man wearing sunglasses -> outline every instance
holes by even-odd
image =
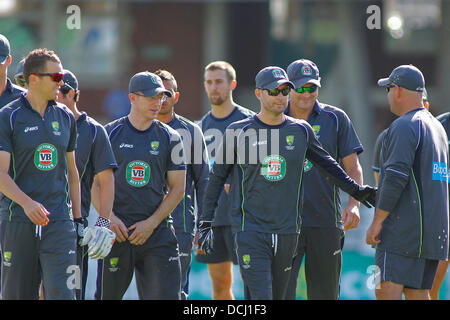
[[[27,93],[0,110],[0,189],[3,193],[0,209],[1,231],[1,243],[3,255],[2,274],[2,283],[3,299],[38,299],[39,285],[43,281],[45,299],[75,299],[75,289],[70,285],[73,268],[76,264],[76,235],[72,218],[81,218],[79,177],[76,165],[74,151],[76,143],[76,127],[74,115],[66,106],[55,102],[59,88],[63,83],[63,78],[61,61],[55,53],[46,49],[36,49],[29,53],[24,62],[24,73],[28,88]]]
[[[160,77],[156,74],[147,71],[134,74],[129,83],[129,97],[131,104],[130,114],[105,125],[119,168],[114,172],[115,196],[111,221],[111,227],[117,237],[110,254],[99,265],[96,299],[121,300],[135,273],[139,300],[180,300],[181,271],[180,267],[178,245],[170,214],[182,199],[185,191],[186,168],[181,138],[177,131],[155,119],[165,98],[173,96],[171,91],[166,90]]]
[[[0,34],[0,108],[4,107],[8,103],[20,97],[25,91],[20,86],[13,84],[7,76],[8,72],[8,68],[11,64],[12,60],[10,53],[10,44],[8,40],[4,35]]]
[[[422,96],[425,84],[423,74],[417,67],[410,65],[403,65],[394,69],[388,78],[379,79],[378,85],[386,88],[391,112],[398,117],[388,129],[381,148],[379,192],[377,197],[376,210],[371,224],[366,233],[366,244],[376,245],[375,262],[381,272],[375,293],[378,300],[401,300],[404,293],[405,299],[430,299],[429,291],[432,286],[439,260],[448,260],[448,208],[448,138],[442,125],[423,105]]]
[[[74,219],[77,232],[77,260],[81,275],[81,288],[76,289],[76,300],[84,300],[88,269],[88,258],[103,259],[102,255],[89,248],[96,246],[94,242],[90,243],[88,249],[82,245],[85,231],[87,235],[86,240],[90,233],[95,232],[99,233],[95,242],[103,241],[109,237],[114,237],[114,233],[110,229],[110,214],[112,209],[114,197],[114,177],[113,172],[117,167],[113,152],[106,132],[103,126],[83,112],[78,109],[77,103],[80,97],[80,91],[78,87],[78,80],[70,70],[63,70],[64,76],[64,84],[60,87],[57,102],[64,104],[72,111],[75,116],[78,136],[75,154],[78,172],[80,176],[81,194],[81,208],[82,218]],[[93,193],[96,197],[92,201],[99,215],[95,224],[88,228],[88,219],[91,202],[91,190],[95,180],[95,187]],[[97,250],[103,250],[99,246]],[[108,253],[105,249],[103,254]]]
[[[288,299],[295,300],[298,275],[304,256],[305,258],[305,273],[307,288],[307,296],[309,300],[335,300],[339,298],[340,279],[344,238],[344,231],[357,227],[359,223],[359,202],[350,197],[347,205],[342,213],[339,187],[328,181],[310,161],[306,160],[304,170],[304,198],[302,216],[302,225],[297,253],[294,259],[288,291]],[[358,154],[362,152],[363,148],[349,118],[345,112],[339,108],[318,101],[318,97],[321,80],[318,67],[314,62],[306,59],[302,59],[292,62],[287,69],[287,73],[296,88],[290,92],[290,103],[285,113],[295,118],[307,121],[312,127],[323,148],[338,162],[342,164],[348,175],[359,184],[363,184],[362,169],[358,160]]]
[[[362,187],[352,180],[330,155],[321,146],[314,133],[313,129],[307,122],[289,117],[283,113],[288,104],[289,92],[295,86],[288,78],[285,71],[278,67],[266,67],[257,74],[255,94],[260,102],[260,112],[251,118],[235,122],[228,127],[222,144],[217,153],[216,161],[211,172],[205,198],[203,220],[211,219],[224,181],[231,175],[232,181],[230,193],[232,206],[231,216],[240,270],[244,283],[246,299],[285,299],[292,266],[292,260],[295,254],[301,223],[303,180],[303,164],[306,158],[316,166],[321,168],[321,172],[349,194],[369,206],[374,204],[376,192],[372,187],[366,186]],[[200,244],[204,239],[199,239]]]

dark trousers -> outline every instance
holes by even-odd
[[[99,261],[97,280],[97,291],[95,295],[96,299],[107,300],[118,300],[122,299],[130,284],[135,272],[138,295],[140,300],[180,300],[180,294],[181,272],[177,240],[172,225],[167,226],[163,221],[153,232],[153,233],[143,245],[133,245],[126,241],[120,243],[116,241],[113,246],[109,255],[103,260]]]
[[[241,276],[244,283],[245,291],[245,299],[252,300],[281,300],[285,299],[286,292],[291,271],[293,257],[295,253],[298,238],[298,234],[273,234],[247,231],[235,233],[237,253]]]
[[[296,290],[299,272],[302,262],[304,256],[305,258],[305,275],[307,287],[307,294],[308,300],[339,300],[340,279],[342,263],[342,251],[344,243],[344,233],[341,229],[333,228],[302,227],[299,239],[297,253],[293,261],[293,265],[287,292],[287,299],[292,300],[296,300]]]

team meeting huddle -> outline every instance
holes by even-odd
[[[189,275],[193,259],[207,267],[213,300],[233,300],[232,281],[242,281],[245,300],[295,300],[300,270],[304,262],[307,300],[338,300],[340,295],[342,260],[345,232],[359,226],[361,204],[370,209],[374,216],[361,242],[375,248],[374,264],[377,268],[375,296],[377,300],[437,299],[448,268],[449,226],[448,168],[450,112],[435,117],[431,114],[423,73],[411,64],[400,65],[376,84],[386,91],[386,107],[397,117],[370,146],[363,146],[349,117],[343,109],[317,100],[321,84],[318,66],[311,60],[298,58],[285,67],[269,66],[255,71],[254,95],[260,104],[256,112],[233,101],[233,92],[237,85],[236,70],[227,61],[212,61],[203,68],[203,85],[211,108],[199,121],[190,120],[176,112],[176,104],[183,99],[175,75],[164,69],[138,72],[130,77],[128,86],[129,114],[102,125],[79,107],[81,93],[75,70],[67,70],[55,51],[43,48],[31,50],[20,62],[12,61],[10,41],[0,33],[0,194],[1,298],[5,300],[85,300],[89,261],[96,260],[94,299],[99,300],[122,300],[135,276],[138,299],[143,300],[188,300],[190,291]],[[365,185],[358,156],[365,148],[374,149],[373,170],[376,186]],[[88,222],[91,205],[99,215],[94,223]],[[240,279],[233,279],[233,266],[239,266]],[[17,70],[12,80],[8,78],[8,67]],[[342,193],[348,194],[348,201],[341,202]]]

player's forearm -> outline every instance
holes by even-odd
[[[183,197],[185,192],[185,184],[175,186],[171,187],[163,200],[156,211],[146,220],[152,225],[153,230],[165,219],[169,216],[176,207]]]
[[[349,177],[353,179],[354,181],[360,185],[363,185],[363,174],[361,166],[357,163],[348,168],[344,166],[347,173]],[[354,197],[349,197],[348,206],[349,207],[357,206],[358,207],[360,206],[360,202],[353,198]]]
[[[96,208],[98,212],[99,216],[109,220],[110,219],[114,201],[114,175],[111,169],[109,169],[98,173],[98,186],[97,190],[98,192],[97,196],[96,201],[98,205],[98,209]]]
[[[26,203],[32,200],[29,196],[24,193],[11,178],[7,172],[1,171],[0,174],[0,190],[5,196],[21,206],[24,207]]]

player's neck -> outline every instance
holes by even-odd
[[[220,105],[211,105],[211,112],[214,117],[219,118],[224,118],[230,115],[234,109],[235,105],[232,99],[229,99],[222,104]]]
[[[157,119],[158,120],[163,123],[167,124],[173,120],[175,116],[174,112],[173,111],[166,114],[160,114],[159,112]]]
[[[285,116],[284,113],[278,114],[263,112],[259,112],[257,115],[258,119],[265,124],[273,126],[282,124],[285,120]]]
[[[49,100],[43,97],[33,90],[28,90],[27,95],[26,93],[26,98],[30,104],[33,110],[37,111],[41,116],[42,117],[43,117],[47,108]]]
[[[0,97],[6,89],[7,83],[7,79],[6,74],[4,75],[0,75]]]
[[[76,103],[73,103],[73,104],[69,106],[68,104],[67,107],[71,110],[74,115],[76,120],[80,119],[79,118],[82,114],[78,109]]]
[[[151,125],[154,119],[147,118],[140,115],[132,111],[129,113],[128,118],[130,122],[134,128],[140,131],[144,131],[148,129]]]
[[[314,108],[304,109],[296,107],[291,104],[289,110],[289,116],[307,121],[309,116],[311,113],[313,109]]]

